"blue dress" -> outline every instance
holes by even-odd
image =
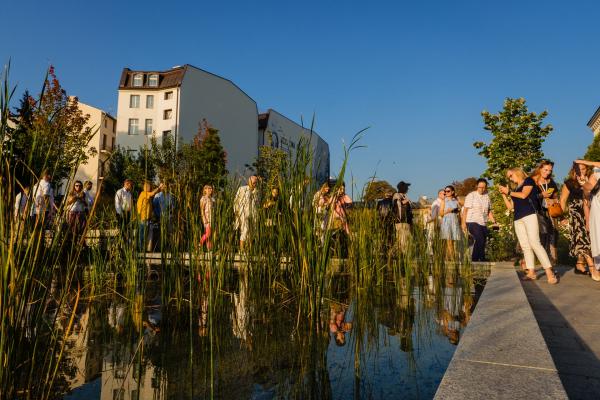
[[[462,233],[457,212],[450,212],[454,209],[459,210],[459,202],[455,199],[450,200],[445,200],[445,208],[443,217],[440,228],[440,238],[447,240],[462,240]]]

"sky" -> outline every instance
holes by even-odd
[[[347,187],[353,186],[355,198],[372,176],[396,184],[400,179],[411,183],[410,197],[435,195],[437,189],[455,180],[482,174],[486,164],[471,144],[491,137],[482,127],[481,111],[498,112],[507,97],[525,97],[531,112],[549,111],[547,121],[555,128],[544,145],[546,156],[556,162],[556,177],[565,177],[572,160],[582,156],[594,136],[586,124],[600,104],[600,2],[594,1],[383,1],[196,1],[38,1],[9,1],[3,7],[4,36],[0,46],[0,62],[11,60],[10,82],[17,87],[17,99],[25,89],[38,93],[47,67],[53,64],[63,87],[86,103],[116,114],[118,81],[123,68],[158,70],[188,63],[232,80],[256,101],[260,112],[272,108],[297,121],[315,119],[315,129],[330,145],[332,175],[340,169],[344,147],[359,130],[368,128],[360,143],[365,146],[350,153]]]

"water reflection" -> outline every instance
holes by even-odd
[[[75,315],[64,364],[60,371],[67,383],[63,389],[69,399],[95,399],[260,398],[308,398],[331,399],[362,398],[429,398],[433,396],[464,328],[468,322],[476,296],[481,289],[482,280],[451,274],[443,278],[430,276],[420,283],[409,279],[389,282],[370,289],[356,289],[348,275],[340,274],[332,277],[330,289],[323,298],[316,327],[299,317],[298,308],[299,299],[284,291],[278,294],[248,287],[248,274],[241,273],[211,298],[206,287],[200,287],[197,298],[186,308],[163,303],[159,288],[150,287],[128,299],[118,294],[79,304]]]

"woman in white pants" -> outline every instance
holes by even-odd
[[[529,177],[527,177],[521,168],[512,168],[507,171],[507,177],[514,185],[516,189],[512,190],[505,186],[499,186],[499,190],[502,195],[506,205],[509,210],[514,210],[514,225],[516,234],[524,254],[525,261],[528,272],[525,279],[530,280],[538,279],[535,272],[535,257],[536,255],[546,273],[549,284],[557,284],[558,280],[552,269],[552,266],[547,253],[542,245],[540,241],[538,219],[537,219],[535,202],[538,201],[537,195],[536,183]]]

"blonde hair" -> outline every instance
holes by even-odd
[[[525,180],[527,178],[527,174],[524,172],[522,168],[518,167],[514,167],[507,170],[507,176],[509,172],[510,173],[514,175],[515,174],[521,178],[523,180]]]

